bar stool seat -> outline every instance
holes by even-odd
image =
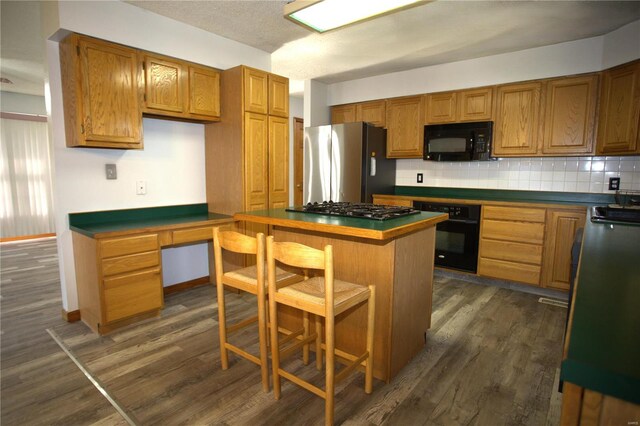
[[[317,305],[317,308],[310,312],[319,315],[324,315],[326,294],[325,289],[325,280],[321,277],[315,277],[284,287],[279,290],[280,298],[284,301],[287,296],[296,299],[303,300],[312,304]],[[334,279],[334,315],[339,314],[369,298],[369,288],[364,286],[344,281]],[[276,272],[276,281],[278,276]]]

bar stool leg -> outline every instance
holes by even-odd
[[[309,336],[309,313],[305,311],[303,311],[303,336],[306,340]],[[304,344],[303,347],[303,361],[304,365],[308,365],[309,363],[309,351],[310,345],[308,344]]]
[[[315,315],[315,326],[316,338],[315,342],[316,356],[316,367],[318,371],[322,371],[323,356],[321,344],[322,340],[322,319],[319,315]]]
[[[369,284],[370,294],[368,301],[368,316],[366,348],[368,355],[365,366],[365,393],[369,394],[372,392],[373,382],[373,349],[375,314],[375,287]]]
[[[259,291],[257,296],[258,300],[258,317],[259,339],[260,350],[261,370],[263,389],[265,392],[269,392],[268,362],[267,335],[266,302],[265,301],[264,292]]]
[[[277,401],[280,397],[281,390],[280,387],[279,362],[278,324],[277,317],[277,305],[274,298],[269,297],[269,309],[271,325],[271,331],[270,335],[272,359],[272,364],[274,396]]]
[[[221,355],[221,365],[223,370],[228,369],[228,352],[226,346],[226,317],[225,308],[224,287],[220,280],[216,283],[217,291],[218,312],[219,316],[219,335]]]
[[[335,380],[334,382],[335,367],[334,363],[335,359],[335,347],[334,322],[335,320],[333,315],[325,317],[325,326],[326,336],[325,340],[326,350],[326,382],[325,415],[325,425],[333,425],[334,421],[334,392]]]

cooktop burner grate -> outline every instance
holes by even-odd
[[[386,220],[420,213],[420,211],[407,207],[399,206],[379,205],[368,203],[334,202],[330,201],[325,201],[321,203],[309,203],[306,205],[287,208],[286,211],[328,215],[363,218],[377,220]]]

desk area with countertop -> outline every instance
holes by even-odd
[[[335,278],[359,284],[376,286],[376,312],[374,342],[374,377],[388,382],[426,345],[426,333],[431,324],[433,263],[435,240],[435,225],[447,219],[448,214],[423,212],[413,215],[381,221],[360,218],[329,216],[286,211],[281,209],[235,213],[234,220],[273,226],[274,240],[296,242],[320,249],[329,244],[333,245]],[[367,313],[364,305],[345,313],[336,323],[336,347],[350,353],[361,353],[364,347]],[[286,329],[299,329],[300,314],[281,305],[278,312],[279,323]]]
[[[207,211],[207,204],[196,204],[69,214],[70,228],[72,232],[80,317],[95,333],[103,334],[141,318],[157,315],[164,305],[163,298],[161,249],[165,247],[212,241],[213,227],[234,222],[230,216]],[[212,254],[209,249],[209,281],[214,282]]]

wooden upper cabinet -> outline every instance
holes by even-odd
[[[218,121],[220,116],[220,73],[215,69],[196,65],[173,58],[157,55],[147,52],[141,52],[141,59],[144,78],[144,107],[143,112],[149,114],[206,121]]]
[[[544,129],[542,149],[542,154],[561,155],[580,155],[593,154],[593,146],[598,89],[598,75],[593,75],[549,80],[546,85],[546,103],[544,119]]]
[[[244,172],[245,210],[259,210],[268,208],[268,152],[268,119],[266,115],[253,113],[245,113],[244,122]]]
[[[640,122],[640,60],[629,64],[602,72],[602,83],[597,141],[597,154],[632,155],[640,154],[640,134],[639,130]]]
[[[245,111],[263,114],[267,114],[269,110],[268,99],[268,73],[266,72],[246,67],[243,67],[244,105]]]
[[[189,65],[189,85],[189,106],[188,111],[190,114],[204,118],[220,118],[220,73],[216,70],[209,68]]]
[[[185,87],[187,82],[186,75],[186,68],[183,63],[167,58],[156,56],[145,52],[142,57],[144,76],[144,90],[145,112],[158,113],[170,112],[183,114],[186,108],[185,95]]]
[[[282,117],[268,116],[268,158],[269,166],[268,170],[269,182],[269,208],[287,208],[289,201],[288,193],[289,179],[289,171],[287,166],[289,163],[289,132],[288,119]]]
[[[268,114],[274,116],[285,117],[289,117],[289,80],[288,78],[272,74],[268,74],[268,104],[269,102]]]
[[[542,82],[533,82],[498,86],[496,94],[496,107],[493,137],[493,156],[515,156],[532,155],[538,153],[540,100],[542,86]]]
[[[386,109],[385,100],[377,100],[373,101],[363,102],[356,104],[356,121],[361,121],[366,122],[378,127],[386,127]]]
[[[425,124],[431,124],[452,123],[457,121],[457,108],[456,106],[457,92],[444,92],[442,93],[426,94],[426,101],[425,110],[426,114],[425,119]]]
[[[423,119],[423,96],[412,96],[386,100],[387,147],[387,157],[392,158],[422,158],[424,141],[423,140],[424,130]]]
[[[137,52],[133,49],[91,38],[73,34],[65,39],[60,46],[61,70],[67,146],[136,149],[142,149],[142,120],[138,81]]]
[[[357,108],[357,104],[347,104],[345,105],[340,105],[331,107],[331,124],[340,124],[347,123],[356,122]]]
[[[493,97],[494,87],[485,87],[481,88],[460,91],[457,96],[458,114],[458,121],[464,122],[473,121],[491,121],[493,114]]]
[[[492,119],[493,93],[493,87],[484,87],[482,88],[463,90],[452,92],[435,93],[426,95],[425,116],[425,124],[441,124],[458,122],[481,121],[488,121]]]

